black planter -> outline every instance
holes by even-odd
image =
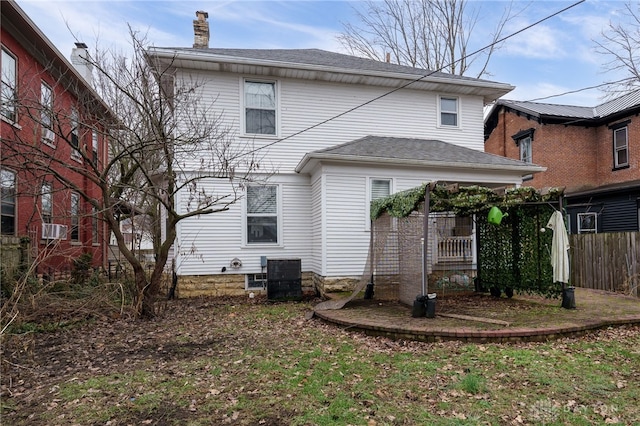
[[[567,287],[562,290],[562,304],[561,306],[566,309],[575,309],[576,307],[574,287]]]

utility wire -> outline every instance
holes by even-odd
[[[586,1],[587,0],[580,0],[576,2],[521,29],[513,33],[493,42],[466,55],[457,60],[445,65],[438,69],[430,72],[378,96],[315,124],[298,131],[260,147],[247,152],[245,155],[249,155],[294,137],[330,122],[392,94],[426,78],[464,59],[475,55],[485,50],[503,42],[566,11]]]
[[[536,102],[541,100],[545,100],[551,98],[563,96],[570,94],[578,93],[584,91],[589,90],[620,83],[626,82],[635,79],[632,77],[629,77],[616,81],[606,82],[596,85],[568,91],[561,93],[533,99],[526,101],[527,102]]]

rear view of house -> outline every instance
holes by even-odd
[[[316,49],[274,50],[209,48],[205,12],[197,12],[194,48],[150,48],[150,58],[159,66],[171,68],[175,86],[198,80],[202,95],[215,102],[211,113],[219,117],[221,126],[229,129],[235,145],[259,154],[261,174],[254,174],[252,183],[246,184],[241,202],[230,206],[227,211],[191,218],[179,224],[174,257],[181,295],[239,293],[265,288],[267,262],[276,259],[297,261],[304,285],[322,290],[348,286],[363,273],[369,245],[370,224],[369,207],[371,200],[431,181],[485,185],[490,187],[519,186],[524,176],[543,170],[540,166],[483,153],[483,107],[513,89],[510,85],[374,61]],[[185,191],[176,202],[186,212],[189,201]],[[197,171],[198,154],[183,163]],[[209,184],[224,194],[225,184],[211,180]]]

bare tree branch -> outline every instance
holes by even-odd
[[[349,23],[343,24],[343,33],[337,38],[350,54],[380,61],[387,61],[398,64],[461,75],[473,74],[478,77],[488,74],[487,68],[491,56],[500,47],[496,42],[500,39],[505,26],[514,15],[511,2],[507,3],[491,35],[490,47],[478,55],[467,57],[471,36],[480,18],[480,8],[468,8],[467,0],[387,0],[381,1],[367,0],[363,11],[356,9],[356,15],[360,22],[360,27]],[[475,66],[476,60],[480,66]]]

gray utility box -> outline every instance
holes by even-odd
[[[301,259],[267,259],[267,296],[268,300],[302,300],[301,275]]]

